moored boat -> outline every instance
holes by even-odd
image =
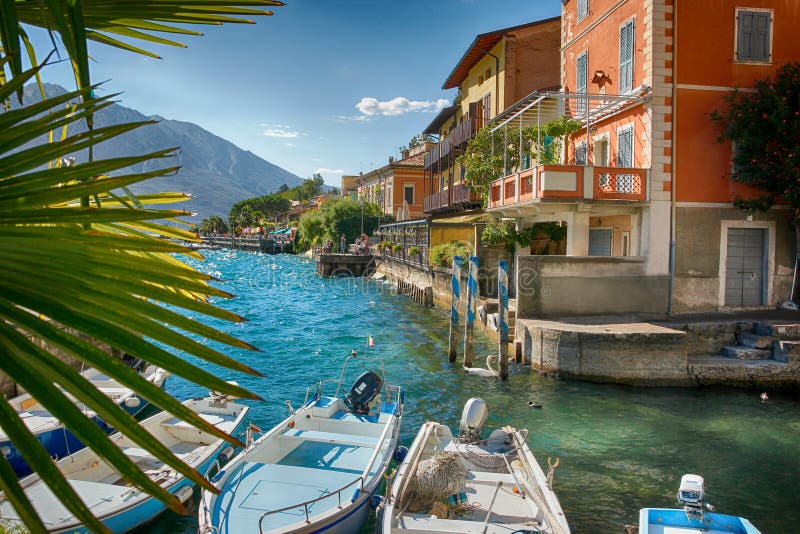
[[[130,484],[90,448],[84,449],[57,462],[57,466],[88,508],[115,534],[127,532],[150,521],[165,510],[165,504]],[[166,412],[161,412],[142,421],[141,425],[156,439],[168,447],[177,457],[199,472],[206,473],[234,455],[233,449],[221,439],[200,430]],[[192,493],[193,483],[121,433],[115,433],[108,437],[155,482],[185,502]],[[60,533],[88,532],[57,498],[36,473],[21,480],[20,484],[49,531]],[[222,431],[232,434],[242,422],[248,411],[248,406],[227,401],[224,396],[214,395],[207,398],[187,400],[183,404]],[[0,514],[6,526],[19,518],[10,502],[0,495]]]
[[[322,381],[312,396],[296,412],[290,408],[289,416],[250,445],[228,464],[223,475],[211,481],[220,489],[219,496],[204,490],[199,511],[199,533],[235,534],[278,532],[307,533],[316,532],[355,533],[366,518],[372,496],[377,490],[394,452],[402,416],[402,392],[399,386],[386,385],[382,363],[380,374],[370,370],[358,377],[347,395],[340,395],[347,365],[357,356],[354,352],[346,359],[338,381]],[[332,382],[338,384],[332,396],[325,395],[324,387]]]
[[[29,394],[25,393],[7,401],[19,415],[22,420],[51,456],[57,459],[62,458],[82,449],[86,446],[54,416]],[[138,396],[134,391],[95,369],[89,369],[81,373],[94,387],[132,415],[136,415],[149,404],[147,400]],[[20,478],[33,472],[2,428],[0,428],[0,450]],[[165,369],[154,366],[146,366],[140,365],[137,369],[144,378],[162,389],[169,374]],[[103,421],[96,413],[75,399],[75,404],[107,434],[115,430]]]
[[[570,530],[558,499],[551,487],[553,466],[546,477],[526,443],[527,431],[507,426],[493,431],[486,440],[481,439],[481,432],[488,413],[485,401],[473,397],[467,401],[461,419],[458,436],[454,436],[448,427],[436,422],[428,422],[423,425],[398,470],[392,484],[388,486],[380,525],[382,534],[408,533],[499,534],[569,534]]]
[[[682,477],[677,497],[678,503],[683,505],[683,509],[651,508],[640,509],[638,534],[760,534],[759,530],[746,518],[723,514],[714,512],[714,507],[705,502],[704,479],[700,475],[687,474]]]

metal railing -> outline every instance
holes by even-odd
[[[293,510],[302,507],[304,510],[306,524],[310,524],[309,506],[315,503],[331,497],[335,495],[338,497],[338,509],[342,510],[341,497],[341,493],[348,488],[352,487],[354,484],[359,483],[359,491],[363,491],[364,485],[364,481],[363,476],[359,476],[358,478],[336,490],[311,500],[266,512],[259,518],[259,533],[264,534],[263,521],[267,516],[284,512],[289,510]]]

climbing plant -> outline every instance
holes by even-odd
[[[456,161],[464,167],[464,178],[467,185],[487,199],[491,182],[521,168],[520,153],[528,166],[537,161],[542,164],[558,164],[563,145],[568,137],[582,128],[580,121],[565,117],[561,117],[537,126],[524,127],[522,131],[522,150],[520,151],[520,137],[517,129],[510,128],[506,133],[501,129],[492,133],[488,127],[482,128],[468,143],[466,150]]]

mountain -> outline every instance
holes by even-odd
[[[275,165],[192,123],[167,119],[158,116],[148,117],[133,109],[118,104],[114,104],[96,113],[95,127],[150,119],[159,120],[157,124],[144,126],[98,145],[94,152],[96,159],[143,154],[172,147],[181,147],[176,157],[160,161],[152,161],[126,169],[126,171],[140,172],[178,165],[182,167],[177,174],[153,179],[134,185],[131,189],[138,194],[170,191],[178,191],[192,194],[194,199],[174,206],[198,214],[185,219],[194,222],[212,215],[219,215],[226,218],[231,206],[238,201],[275,192],[283,183],[291,187],[303,183],[301,178]],[[30,85],[24,89],[24,104],[40,101],[38,86]],[[45,93],[50,97],[67,92],[62,86],[45,83]],[[87,160],[86,153],[73,154],[79,162]],[[86,126],[76,128],[72,133],[80,132]]]

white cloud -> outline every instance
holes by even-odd
[[[369,121],[371,117],[364,115],[340,116],[342,115],[336,117],[337,121],[342,122],[364,122]]]
[[[397,97],[388,101],[380,101],[371,97],[364,97],[355,107],[365,116],[374,116],[378,115],[389,116],[399,115],[411,112],[429,112],[438,111],[449,105],[448,99],[439,99],[435,101],[416,101],[410,100],[404,97]]]
[[[313,172],[320,174],[324,176],[327,175],[343,175],[345,172],[345,170],[339,169],[332,169],[324,167],[320,167]]]
[[[299,137],[302,133],[295,131],[293,131],[286,129],[271,128],[264,131],[263,134],[264,136],[276,138],[295,138]]]

